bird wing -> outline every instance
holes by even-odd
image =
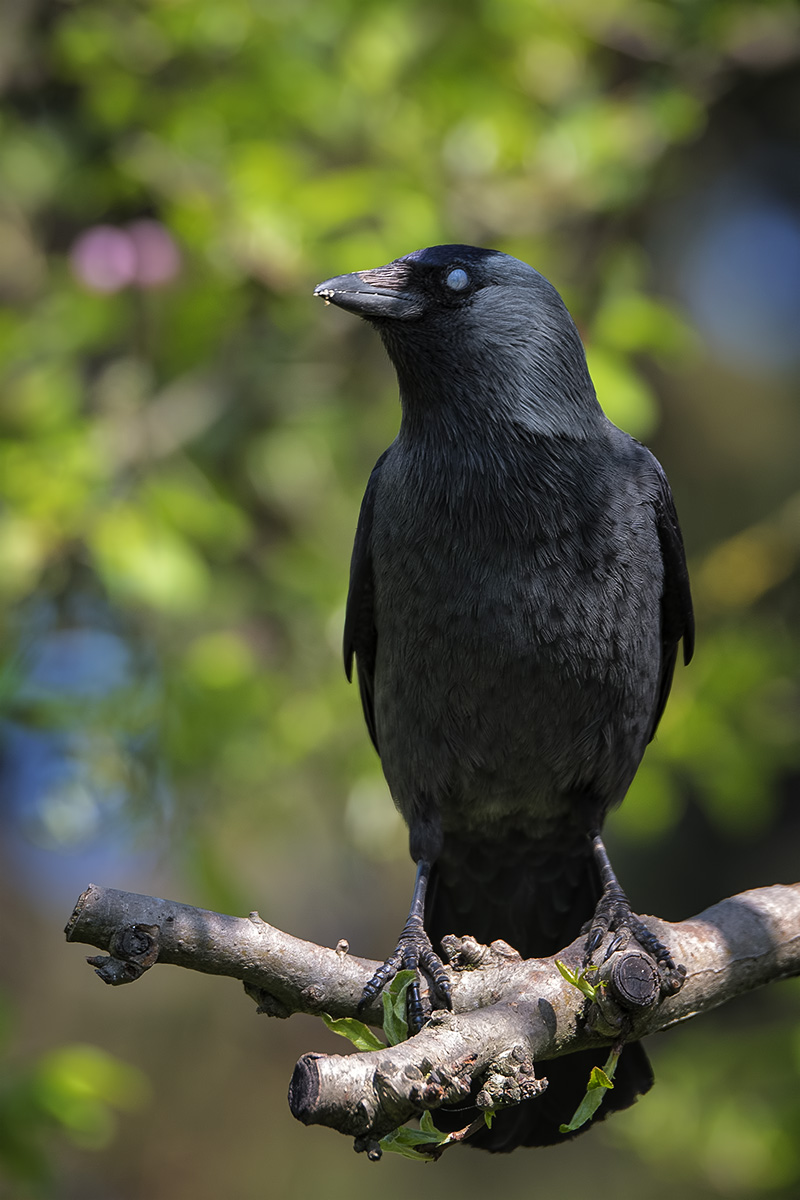
[[[362,502],[351,559],[350,580],[345,619],[343,645],[345,670],[348,680],[352,680],[353,659],[355,655],[359,688],[366,724],[372,741],[379,753],[374,710],[374,680],[377,637],[374,616],[374,585],[371,546],[371,539],[375,499],[381,468],[388,454],[388,449],[378,460],[370,476]]]
[[[659,463],[653,458],[656,469],[656,486],[654,506],[664,571],[664,578],[661,607],[662,661],[658,697],[650,733],[650,741],[654,735],[664,710],[671,687],[679,642],[683,639],[683,656],[685,665],[691,660],[694,648],[694,618],[689,578],[682,536],[672,495],[666,476]]]

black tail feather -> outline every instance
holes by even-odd
[[[540,1064],[539,1073],[547,1078],[549,1087],[538,1097],[497,1113],[490,1128],[485,1128],[470,1136],[466,1144],[495,1153],[509,1152],[519,1146],[542,1146],[558,1144],[570,1140],[613,1112],[629,1107],[653,1085],[652,1068],[641,1043],[633,1042],[624,1047],[617,1064],[613,1089],[606,1092],[602,1103],[590,1123],[571,1133],[561,1134],[560,1125],[569,1123],[584,1094],[593,1065],[603,1066],[608,1050],[584,1051]],[[475,1117],[465,1113],[448,1112],[446,1116],[447,1128],[461,1128]],[[444,1110],[438,1110],[435,1123],[445,1127],[440,1117]]]
[[[587,836],[578,834],[572,840],[561,837],[552,841],[531,843],[520,837],[499,842],[448,840],[432,874],[424,923],[435,947],[446,933],[469,934],[484,944],[502,938],[527,958],[553,955],[570,943],[592,916],[602,889]],[[560,1134],[559,1127],[570,1122],[586,1090],[593,1065],[602,1066],[609,1052],[600,1049],[584,1051],[543,1063],[537,1073],[548,1077],[548,1087],[539,1097],[496,1114],[492,1125],[471,1136],[467,1144],[493,1152],[508,1152],[519,1146],[538,1146],[561,1143],[590,1127],[586,1126],[572,1134]],[[608,1091],[591,1124],[629,1106],[653,1085],[652,1067],[640,1043],[626,1044],[617,1064],[613,1089]],[[440,1128],[461,1129],[475,1119],[477,1110],[468,1105],[452,1110],[439,1110],[435,1119]]]

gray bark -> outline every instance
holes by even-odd
[[[621,948],[604,961],[597,975],[606,982],[593,1003],[560,975],[553,958],[524,961],[502,941],[483,948],[469,938],[449,938],[453,1012],[437,1012],[416,1037],[385,1050],[337,1056],[304,1055],[296,1066],[289,1098],[293,1113],[305,1123],[321,1123],[356,1137],[364,1147],[421,1112],[463,1099],[475,1081],[480,1085],[479,1105],[496,1108],[536,1094],[542,1087],[533,1065],[590,1045],[617,1044],[668,1028],[771,981],[800,973],[800,884],[760,888],[726,899],[687,921],[671,924],[649,917],[645,922],[686,968],[686,979],[678,994],[660,996],[658,976],[638,948]],[[263,1013],[284,1018],[295,1012],[355,1017],[362,989],[380,964],[350,955],[345,942],[332,949],[297,939],[271,926],[254,913],[246,918],[231,917],[161,899],[91,886],[81,895],[66,929],[67,940],[96,946],[110,955],[88,959],[108,984],[132,982],[157,961],[241,980]],[[580,968],[584,947],[580,938],[556,956],[574,970]],[[375,1004],[359,1015],[368,1024],[381,1025],[383,1011]]]

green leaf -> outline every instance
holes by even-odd
[[[429,1111],[425,1111],[422,1115],[419,1122],[421,1132],[435,1136],[438,1140],[442,1140],[447,1135],[438,1130],[433,1121],[432,1115]]]
[[[594,1001],[604,985],[603,983],[594,984],[590,983],[587,977],[589,973],[598,971],[597,966],[591,965],[584,969],[574,972],[561,960],[556,960],[556,965],[562,977],[579,990],[590,1000]]]
[[[383,1029],[389,1045],[396,1045],[406,1040],[408,1036],[408,1027],[406,1019],[406,994],[409,986],[416,977],[416,972],[411,970],[404,970],[398,972],[387,987],[383,990],[382,999],[384,1014]]]
[[[382,1149],[399,1154],[417,1161],[428,1161],[431,1155],[426,1154],[424,1147],[439,1146],[447,1142],[451,1136],[435,1127],[431,1113],[426,1111],[419,1120],[419,1130],[406,1126],[395,1130],[380,1141]]]
[[[438,1145],[441,1139],[432,1136],[421,1131],[404,1126],[390,1133],[380,1140],[381,1149],[386,1152],[397,1153],[405,1157],[418,1161],[423,1161],[430,1158],[421,1147]]]
[[[333,1018],[328,1014],[322,1012],[321,1017],[328,1029],[340,1036],[347,1038],[358,1051],[372,1051],[386,1049],[385,1045],[369,1027],[354,1018]]]
[[[603,1068],[596,1066],[592,1068],[585,1095],[569,1124],[560,1124],[559,1131],[563,1134],[573,1132],[579,1129],[591,1119],[603,1101],[606,1091],[613,1088],[613,1078],[620,1052],[612,1050]]]

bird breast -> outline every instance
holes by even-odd
[[[648,565],[660,560],[654,523],[639,505],[626,505],[599,455],[570,456],[569,467],[539,471],[529,458],[514,471],[471,470],[468,462],[434,472],[400,452],[384,467],[376,499],[371,545],[376,629],[375,714],[383,765],[393,796],[410,824],[420,804],[435,804],[443,823],[482,829],[512,816],[537,836],[561,820],[577,794],[591,794],[604,809],[622,799],[645,748],[660,669],[660,580]]]

